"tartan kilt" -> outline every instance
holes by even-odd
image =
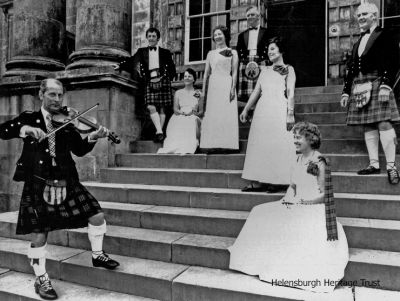
[[[144,99],[145,105],[153,105],[157,107],[165,107],[172,106],[173,102],[173,96],[171,84],[170,79],[165,76],[161,78],[160,82],[161,86],[159,90],[155,90],[151,88],[149,83],[147,81],[145,90]]]
[[[258,78],[254,80],[248,79],[245,74],[245,70],[246,68],[247,62],[240,62],[239,68],[238,81],[239,79],[238,86],[238,101],[245,102],[247,103],[250,96],[252,92],[253,92],[257,82]],[[260,67],[261,66],[266,66],[265,61],[263,61],[258,63]]]
[[[32,182],[25,182],[22,194],[16,232],[18,234],[41,233],[61,229],[70,229],[86,227],[88,223],[89,218],[103,211],[98,202],[78,180],[67,181],[67,195],[64,202],[57,206],[52,206],[46,203],[43,198],[43,191],[45,187],[45,182],[35,180]]]
[[[400,121],[400,117],[395,98],[393,91],[390,92],[389,101],[387,102],[380,102],[378,98],[379,94],[379,89],[381,81],[377,75],[366,75],[361,78],[356,78],[353,83],[353,88],[355,84],[359,84],[371,81],[372,85],[371,97],[369,103],[365,106],[361,108],[357,108],[353,92],[349,99],[348,109],[347,116],[347,125],[356,125],[371,124],[380,122],[385,121],[398,122]]]

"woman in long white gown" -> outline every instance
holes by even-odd
[[[158,149],[158,153],[192,154],[195,152],[199,144],[200,126],[201,121],[198,116],[198,111],[199,99],[201,95],[200,91],[194,89],[193,85],[196,79],[196,74],[194,70],[190,68],[187,68],[184,74],[184,80],[185,88],[176,91],[174,99],[174,114],[169,121],[166,132],[166,138],[164,141],[163,148]]]
[[[213,39],[216,45],[216,49],[208,52],[206,62],[203,87],[203,94],[206,95],[205,113],[202,125],[200,143],[200,148],[206,150],[214,150],[218,149],[229,150],[239,150],[238,110],[237,105],[236,88],[238,65],[238,56],[236,51],[227,47],[229,43],[230,37],[229,30],[224,26],[217,26],[213,31]]]
[[[259,205],[253,208],[234,245],[229,248],[231,254],[230,261],[230,268],[251,275],[258,275],[260,279],[278,285],[291,286],[317,292],[332,292],[336,284],[344,277],[344,271],[348,261],[348,245],[342,225],[336,221],[336,214],[334,208],[332,187],[330,183],[330,168],[326,161],[317,150],[320,144],[320,134],[317,126],[304,122],[295,125],[294,131],[296,148],[300,154],[293,164],[291,183],[284,198],[280,201]]]
[[[286,189],[289,183],[290,167],[287,161],[291,162],[296,155],[293,142],[293,136],[290,130],[294,123],[294,93],[296,78],[293,66],[285,65],[282,56],[282,44],[280,38],[274,38],[269,41],[268,50],[268,55],[270,60],[273,64],[270,66],[263,67],[256,86],[240,116],[241,122],[245,123],[247,119],[249,110],[257,102],[254,113],[249,134],[245,160],[242,176],[243,178],[252,181],[249,185],[243,188],[242,191],[266,191],[275,192]]]

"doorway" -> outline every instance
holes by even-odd
[[[275,33],[284,39],[287,51],[284,56],[285,63],[292,65],[295,70],[297,78],[296,87],[317,86],[324,86],[326,74],[326,10],[326,1],[304,0],[271,0],[267,2],[267,26]]]

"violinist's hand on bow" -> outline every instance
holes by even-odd
[[[36,139],[40,142],[44,139],[45,139],[46,134],[42,129],[26,125],[24,126],[23,126],[25,133],[26,136],[30,136]]]
[[[106,128],[102,126],[100,126],[97,130],[89,134],[89,139],[92,140],[96,140],[100,138],[104,138],[109,136],[109,130]]]

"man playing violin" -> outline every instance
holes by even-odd
[[[6,140],[14,138],[22,138],[24,142],[22,153],[17,163],[17,167],[13,179],[24,182],[16,231],[19,235],[32,233],[32,240],[27,254],[36,276],[34,287],[37,294],[44,299],[53,300],[57,298],[57,294],[52,286],[45,268],[47,237],[50,231],[61,229],[70,229],[88,226],[88,235],[92,250],[92,262],[95,267],[103,267],[109,269],[113,269],[119,266],[118,262],[110,258],[103,250],[103,238],[106,231],[106,224],[102,210],[98,202],[85,188],[79,181],[78,174],[70,152],[77,156],[84,156],[94,148],[96,141],[109,135],[109,130],[101,126],[96,131],[92,132],[84,139],[73,125],[69,125],[50,135],[54,128],[51,116],[58,113],[62,106],[64,92],[62,83],[55,79],[46,79],[41,82],[39,94],[42,105],[39,111],[22,113],[17,117],[0,125],[0,138]]]
[[[176,69],[173,61],[171,52],[167,49],[158,46],[159,41],[161,36],[160,32],[157,28],[151,27],[146,31],[146,38],[148,42],[148,47],[140,47],[133,56],[116,67],[116,69],[125,70],[133,74],[137,72],[140,78],[144,83],[144,102],[150,114],[150,117],[156,129],[156,133],[154,138],[154,142],[162,142],[164,139],[163,129],[165,122],[167,109],[172,108],[173,102],[173,95],[171,86],[171,82],[176,74]]]

